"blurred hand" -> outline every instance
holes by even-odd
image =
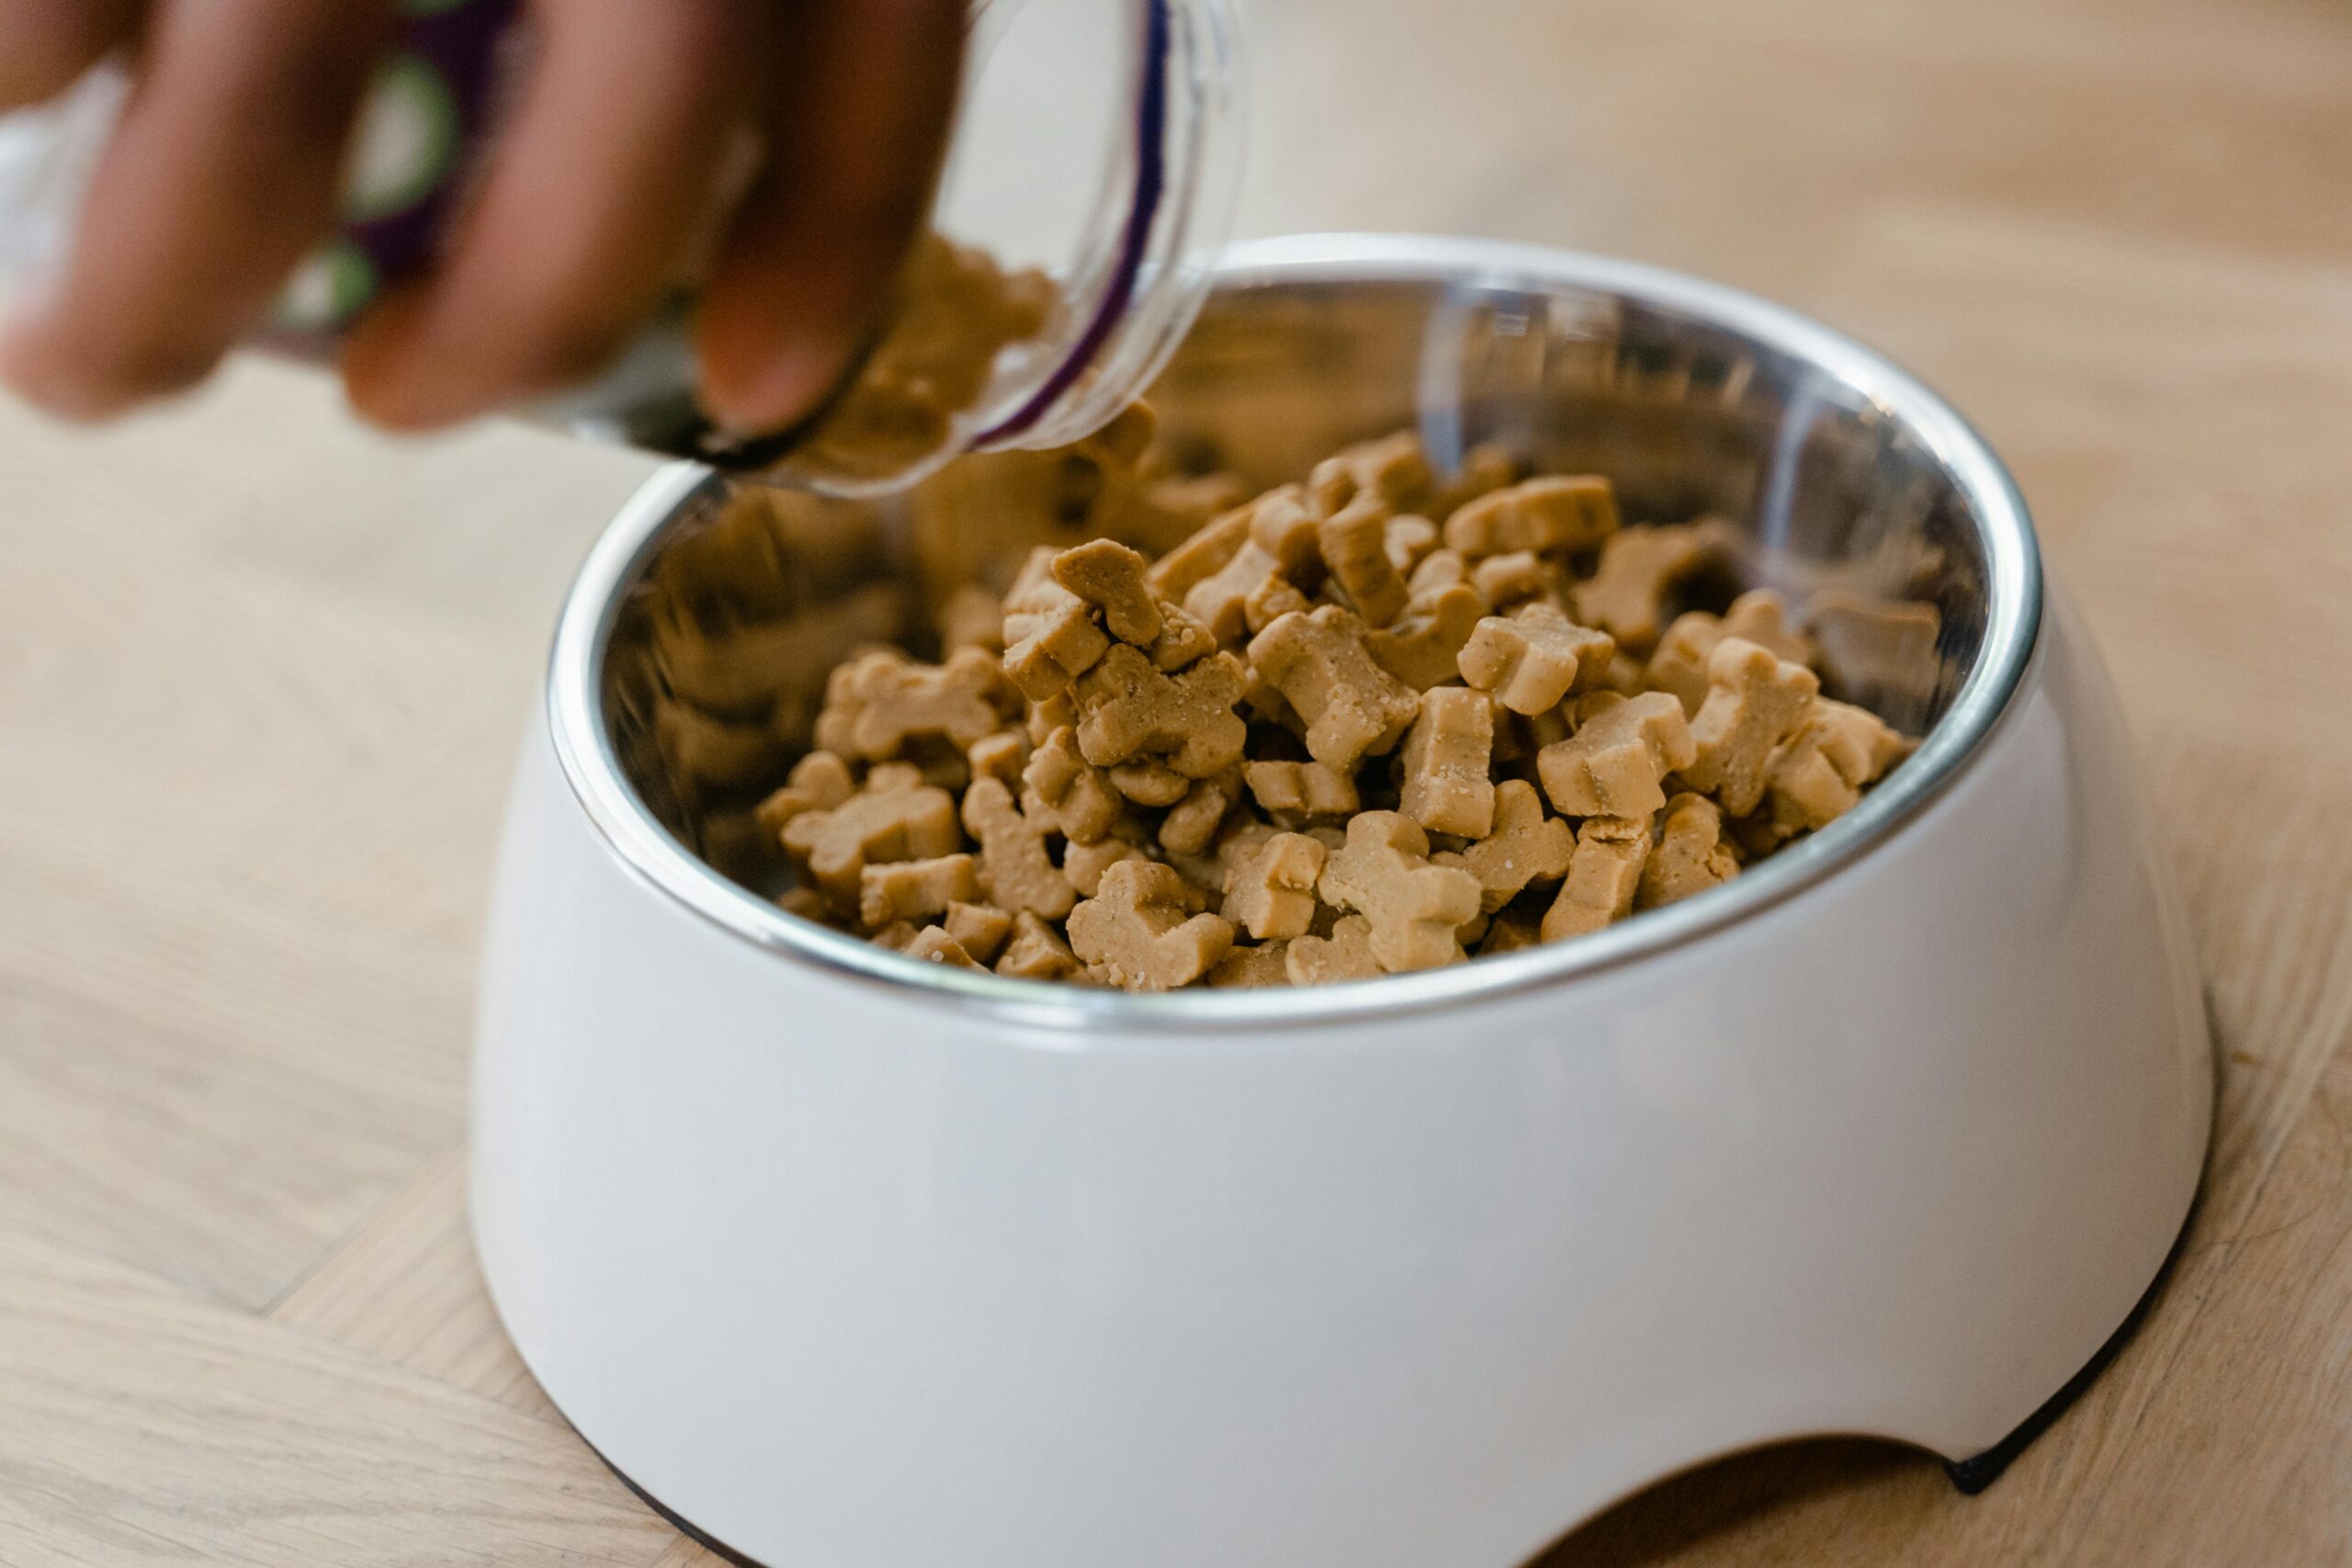
[[[532,0],[537,50],[521,99],[438,263],[373,306],[348,340],[343,369],[353,403],[368,417],[400,429],[436,428],[582,378],[615,354],[669,288],[692,276],[705,282],[698,325],[705,403],[721,423],[743,432],[779,428],[808,411],[845,369],[926,212],[954,107],[967,0]],[[51,289],[24,304],[0,344],[0,374],[34,401],[68,417],[99,418],[202,379],[232,344],[263,323],[288,273],[333,230],[345,154],[364,88],[394,28],[392,0],[0,0],[0,111],[45,100],[110,51],[127,50],[137,85],[95,178],[68,262]]]

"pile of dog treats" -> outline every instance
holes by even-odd
[[[1001,600],[967,585],[941,608],[944,662],[870,647],[831,671],[810,750],[754,815],[797,875],[785,908],[919,957],[1013,976],[1143,989],[1316,984],[1419,970],[1572,938],[1703,890],[1849,809],[1913,745],[1868,711],[1822,695],[1813,640],[1769,591],[1747,592],[1719,614],[1672,609],[1720,557],[1702,525],[1623,525],[1611,483],[1592,476],[1521,477],[1501,453],[1481,449],[1442,483],[1409,434],[1342,450],[1310,474],[1222,513],[1155,558],[1112,539],[1034,550]]]

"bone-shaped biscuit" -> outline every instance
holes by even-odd
[[[1072,843],[1092,842],[1102,838],[1125,813],[1125,804],[1102,770],[1088,762],[1080,752],[1074,729],[1066,725],[1055,729],[1030,756],[1023,773],[1024,791],[1023,812],[1033,822],[1046,818]]]
[[[952,652],[964,647],[975,647],[1000,653],[1003,647],[1004,606],[997,597],[975,584],[966,583],[956,588],[942,603],[934,619],[943,649]]]
[[[1431,497],[1436,479],[1416,432],[1406,430],[1351,446],[1318,463],[1311,472],[1307,491],[1319,515],[1329,516],[1363,493],[1374,494],[1392,510],[1415,510]]]
[[[1386,504],[1374,492],[1361,494],[1317,527],[1320,557],[1363,621],[1370,626],[1385,626],[1405,612],[1409,599],[1407,584],[1387,553],[1387,525],[1390,515]]]
[[[1493,829],[1497,790],[1490,776],[1495,710],[1485,694],[1460,686],[1435,687],[1421,694],[1419,715],[1404,739],[1400,808],[1425,829],[1475,839],[1486,836]]]
[[[1272,560],[1277,570],[1289,575],[1312,569],[1317,558],[1318,542],[1317,520],[1299,485],[1283,485],[1260,497],[1250,506],[1250,537]]]
[[[1325,845],[1301,833],[1274,833],[1254,844],[1238,848],[1227,857],[1224,888],[1224,916],[1259,942],[1306,936],[1317,907],[1316,887],[1328,858]]]
[[[1150,808],[1164,808],[1172,806],[1185,795],[1192,783],[1183,775],[1158,762],[1147,760],[1114,765],[1105,771],[1114,787],[1130,802]]]
[[[963,798],[961,816],[964,828],[980,845],[978,877],[993,902],[1007,912],[1029,910],[1052,919],[1066,916],[1078,897],[1060,869],[1056,866],[1046,846],[1047,825],[1023,815],[1010,787],[997,776],[975,778]]]
[[[1125,989],[1146,992],[1171,989],[1201,977],[1223,957],[1233,942],[1234,927],[1222,917],[1204,912],[1204,897],[1172,868],[1145,860],[1117,863],[1103,873],[1096,895],[1075,907],[1067,922],[1071,949],[1097,978]]]
[[[1747,817],[1763,798],[1770,753],[1795,732],[1812,708],[1819,689],[1818,678],[1804,666],[1775,658],[1769,650],[1740,638],[1725,637],[1709,658],[1710,690],[1697,716],[1689,722],[1696,750],[1692,761],[1679,768],[1685,780],[1695,789],[1712,795],[1724,810],[1735,817]]]
[[[967,749],[967,759],[972,778],[995,777],[1017,791],[1033,746],[1026,734],[1020,730],[1002,730],[983,738]]]
[[[1459,864],[1480,883],[1482,908],[1491,914],[1532,885],[1560,879],[1567,871],[1576,839],[1567,823],[1547,814],[1534,786],[1523,780],[1507,779],[1495,785],[1493,830],[1458,853]]]
[[[1216,839],[1227,816],[1240,796],[1244,786],[1240,769],[1235,769],[1211,778],[1191,782],[1182,798],[1173,804],[1161,822],[1159,836],[1162,849],[1173,854],[1197,854],[1206,850]]]
[[[1480,914],[1481,889],[1476,877],[1459,868],[1430,865],[1429,838],[1418,824],[1397,812],[1374,811],[1359,813],[1349,824],[1344,847],[1330,855],[1317,886],[1324,903],[1356,911],[1371,922],[1373,957],[1388,973],[1424,969],[1460,960],[1464,955],[1458,938],[1459,929]]]
[[[1444,520],[1480,497],[1512,484],[1518,478],[1521,468],[1508,447],[1499,443],[1488,442],[1476,445],[1463,453],[1454,476],[1440,485],[1430,502],[1430,515]]]
[[[1773,828],[1781,835],[1820,829],[1859,804],[1861,790],[1910,751],[1912,744],[1867,710],[1820,697],[1797,731],[1771,758],[1766,770]]]
[[[1181,600],[1183,610],[1223,646],[1238,646],[1247,634],[1249,604],[1252,598],[1272,591],[1271,583],[1312,563],[1315,539],[1314,521],[1295,486],[1284,486],[1259,497],[1238,513],[1240,535],[1238,545],[1214,568],[1187,585]]]
[[[1262,761],[1246,763],[1243,770],[1248,787],[1262,809],[1280,818],[1299,820],[1314,818],[1347,818],[1360,810],[1360,798],[1352,776],[1317,762]]]
[[[1427,517],[1408,513],[1389,517],[1384,528],[1384,549],[1394,570],[1401,576],[1408,577],[1423,558],[1437,547],[1441,536],[1438,525]]]
[[[801,812],[786,822],[780,834],[785,849],[803,861],[816,885],[845,908],[856,904],[861,874],[868,863],[930,858],[953,853],[961,844],[954,798],[944,790],[922,784],[919,771],[906,764],[883,764],[871,770],[865,791],[831,808]]]
[[[794,765],[785,785],[772,793],[755,809],[755,819],[772,843],[780,843],[782,831],[789,822],[805,812],[831,809],[844,804],[857,790],[848,765],[842,758],[829,751],[812,751]]]
[[[1658,826],[1655,845],[1641,874],[1635,907],[1645,909],[1670,903],[1729,880],[1740,870],[1735,852],[1723,838],[1723,813],[1714,802],[1695,794],[1684,793],[1672,797]]]
[[[1414,600],[1408,612],[1393,626],[1367,631],[1364,647],[1377,664],[1410,689],[1420,692],[1455,679],[1460,653],[1471,638],[1487,607],[1484,599],[1469,585],[1457,583]]]
[[[1554,807],[1565,816],[1647,817],[1665,804],[1664,780],[1668,774],[1690,764],[1697,755],[1696,744],[1679,701],[1668,693],[1647,693],[1630,698],[1608,692],[1593,694],[1574,703],[1578,728],[1567,739],[1543,746],[1537,757],[1538,775]]]
[[[1213,988],[1263,988],[1290,985],[1286,957],[1287,942],[1278,941],[1261,944],[1236,943],[1207,975],[1204,983]]]
[[[883,760],[897,757],[910,739],[940,736],[960,750],[995,730],[1017,711],[994,655],[980,648],[957,649],[943,666],[924,665],[893,650],[874,650],[835,669],[827,682],[826,706],[818,717],[815,735],[819,748],[848,758]]]
[[[957,968],[977,969],[983,967],[953,935],[940,926],[922,927],[900,950],[909,957]]]
[[[1098,893],[1102,876],[1112,865],[1129,861],[1148,861],[1154,858],[1148,850],[1124,838],[1114,836],[1089,843],[1066,845],[1061,871],[1080,897],[1092,897]]]
[[[1490,921],[1488,931],[1476,950],[1478,957],[1496,956],[1540,946],[1543,941],[1538,918],[1515,911],[1506,910],[1495,915]]]
[[[1618,531],[1620,520],[1613,487],[1607,479],[1596,476],[1547,476],[1486,494],[1454,511],[1445,521],[1445,546],[1468,557],[1499,556],[1524,550],[1540,554],[1573,552],[1596,547]]]
[[[1648,821],[1605,816],[1588,818],[1579,829],[1559,895],[1543,918],[1539,935],[1546,942],[1597,931],[1631,912],[1650,852],[1650,829]]]
[[[1067,943],[1049,923],[1032,912],[1023,911],[1014,916],[1012,936],[995,964],[995,973],[1008,977],[1038,980],[1068,979],[1080,972],[1081,966]]]
[[[1482,558],[1471,570],[1470,582],[1497,611],[1530,603],[1555,603],[1566,588],[1566,577],[1554,562],[1524,551]]]
[[[1645,653],[1657,641],[1667,604],[1676,590],[1716,558],[1714,551],[1696,525],[1626,526],[1605,542],[1596,573],[1573,590],[1577,620],[1609,632],[1621,647],[1635,654]]]
[[[1188,598],[1193,588],[1225,568],[1250,539],[1251,507],[1245,504],[1221,515],[1162,555],[1147,570],[1147,585],[1161,599],[1181,604]]]
[[[1417,608],[1424,606],[1437,595],[1457,586],[1475,587],[1471,564],[1458,552],[1441,547],[1429,552],[1414,566],[1407,580],[1412,604]],[[1488,606],[1482,592],[1479,597],[1482,615]]]
[[[1042,545],[1031,552],[1005,601],[1003,671],[1031,702],[1044,702],[1062,692],[1107,651],[1111,639],[1099,625],[1091,605],[1053,579],[1054,549]]]
[[[950,904],[978,897],[978,865],[971,854],[960,852],[930,858],[865,865],[860,874],[859,919],[868,928],[878,928],[899,920],[920,921],[944,915]]]
[[[1172,675],[1160,671],[1138,650],[1118,644],[1077,682],[1075,695],[1080,715],[1077,734],[1080,753],[1096,767],[1108,767],[1147,754],[1188,778],[1206,778],[1239,761],[1247,728],[1237,710],[1243,690],[1243,666],[1229,653],[1218,652]]]
[[[1114,639],[1148,649],[1161,632],[1163,620],[1159,605],[1144,581],[1148,563],[1138,552],[1112,539],[1099,539],[1062,551],[1052,558],[1050,570],[1060,586],[1099,612],[1104,627]]]
[[[1348,915],[1338,919],[1329,939],[1306,935],[1289,942],[1284,955],[1287,976],[1293,986],[1309,986],[1377,977],[1385,972],[1372,953],[1373,924],[1361,915]]]
[[[1557,706],[1582,673],[1604,668],[1615,649],[1606,633],[1577,626],[1551,604],[1536,604],[1510,617],[1490,616],[1480,620],[1456,660],[1461,677],[1473,687],[1492,694],[1504,707],[1531,716]]]
[[[1352,771],[1364,755],[1384,753],[1395,746],[1419,710],[1414,694],[1374,661],[1363,641],[1363,622],[1345,610],[1328,604],[1309,614],[1284,615],[1250,642],[1250,661],[1306,722],[1306,747],[1316,760],[1340,771]]]
[[[1014,916],[993,905],[960,901],[950,904],[943,922],[944,930],[978,964],[984,965],[993,963],[1011,936]]]
[[[1811,637],[1788,625],[1784,602],[1772,589],[1757,589],[1739,595],[1721,617],[1701,611],[1689,612],[1674,620],[1651,654],[1645,677],[1651,687],[1674,693],[1682,702],[1687,714],[1695,716],[1708,691],[1707,660],[1724,637],[1738,637],[1765,648],[1782,660],[1811,665],[1816,655]]]

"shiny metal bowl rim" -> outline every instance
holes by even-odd
[[[1042,1028],[1039,1043],[1092,1046],[1086,1032],[1178,1032],[1315,1025],[1445,1007],[1574,981],[1693,943],[1801,894],[1880,845],[1951,785],[2002,720],[2034,654],[2042,611],[2041,569],[2028,511],[2014,481],[1982,437],[1939,397],[1877,354],[1792,311],[1734,289],[1646,265],[1545,247],[1440,237],[1328,233],[1236,244],[1217,270],[1219,289],[1265,283],[1442,282],[1497,288],[1569,288],[1609,294],[1737,333],[1826,373],[1894,422],[1951,475],[1986,544],[1987,624],[1974,668],[1917,751],[1843,818],[1756,865],[1723,886],[1568,942],[1429,971],[1317,987],[1183,991],[1152,996],[1006,977],[922,962],[791,915],[710,868],[660,825],[621,772],[601,695],[604,655],[625,598],[683,503],[711,478],[707,468],[675,463],[654,475],[624,504],[591,550],[562,608],[549,661],[548,713],[555,750],[571,789],[603,839],[639,880],[731,936],[820,972],[889,987],[910,997]]]

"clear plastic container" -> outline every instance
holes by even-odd
[[[695,401],[690,294],[673,300],[602,377],[521,412],[564,428],[838,495],[875,494],[904,487],[965,451],[1065,445],[1097,429],[1151,380],[1193,321],[1229,226],[1239,150],[1230,0],[974,0],[961,107],[931,221],[889,317],[829,403],[792,430],[745,437],[715,428]],[[382,288],[427,259],[494,129],[507,78],[529,52],[514,0],[409,0],[403,36],[382,67],[363,115],[346,183],[343,230],[297,273],[264,347],[320,362]],[[0,279],[38,274],[61,255],[88,173],[119,108],[124,83],[107,66],[56,103],[0,119]]]

